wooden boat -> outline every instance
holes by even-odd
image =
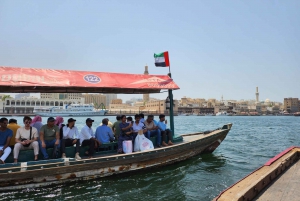
[[[0,67],[2,75],[0,82],[0,92],[52,92],[61,93],[65,92],[74,93],[88,92],[93,93],[158,93],[163,89],[168,89],[168,98],[170,105],[168,112],[170,116],[170,127],[173,132],[173,141],[175,145],[142,152],[136,152],[128,154],[116,154],[117,146],[116,142],[104,144],[100,147],[94,158],[78,160],[74,160],[75,151],[74,147],[67,147],[66,154],[70,158],[33,161],[33,150],[21,151],[18,159],[19,163],[8,163],[0,165],[0,191],[6,191],[27,188],[45,186],[79,180],[96,179],[94,178],[103,177],[121,173],[129,172],[167,165],[184,160],[202,153],[210,153],[214,151],[225,138],[233,125],[229,123],[216,130],[182,135],[175,135],[174,128],[173,101],[172,90],[180,89],[171,78],[171,74],[165,75],[124,74],[92,72],[23,68]],[[81,147],[81,155],[89,147]],[[46,150],[51,154],[52,148]],[[11,155],[8,161],[13,159]],[[155,142],[155,138],[150,139]]]
[[[271,159],[261,167],[256,170],[227,189],[219,194],[220,195],[213,200],[216,201],[232,201],[239,200],[237,201],[248,200],[259,200],[286,201],[299,200],[300,196],[300,191],[298,190],[300,182],[300,171],[299,167],[300,163],[300,147],[292,147],[285,150]]]

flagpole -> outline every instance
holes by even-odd
[[[173,98],[172,89],[170,89],[168,90],[168,94],[170,101],[170,110],[169,108],[170,115],[169,113],[170,117],[170,127],[172,132],[173,138],[173,140],[175,135],[174,122],[174,110],[173,112],[174,105]],[[170,65],[169,66],[169,73],[168,75],[171,79]]]

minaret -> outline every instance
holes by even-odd
[[[256,94],[255,92],[256,98],[256,103],[259,103],[259,96],[258,87],[256,87]]]
[[[143,94],[143,101],[145,102],[149,102],[149,94]],[[145,68],[144,75],[148,75],[149,74],[148,70],[148,66],[146,64]]]

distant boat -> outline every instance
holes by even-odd
[[[294,116],[300,116],[300,112],[296,112],[295,114],[294,112]]]
[[[215,116],[231,116],[226,112],[219,112],[215,114],[217,115]]]
[[[216,116],[216,114],[210,113],[206,114],[204,115],[206,116]]]
[[[109,111],[105,109],[95,109],[93,105],[94,104],[68,104],[70,105],[66,105],[63,107],[56,106],[48,107],[35,107],[33,112],[35,115],[46,116],[44,117],[63,116],[103,116]]]

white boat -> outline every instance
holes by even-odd
[[[35,115],[46,116],[44,117],[64,116],[103,116],[109,111],[105,109],[95,109],[93,104],[69,104],[62,107],[57,106],[43,107],[44,106],[39,107],[35,107],[33,112]]]
[[[219,112],[215,114],[217,115],[215,116],[229,116],[231,115],[226,112]]]
[[[205,116],[215,116],[217,115],[212,113],[209,113],[205,114]]]

